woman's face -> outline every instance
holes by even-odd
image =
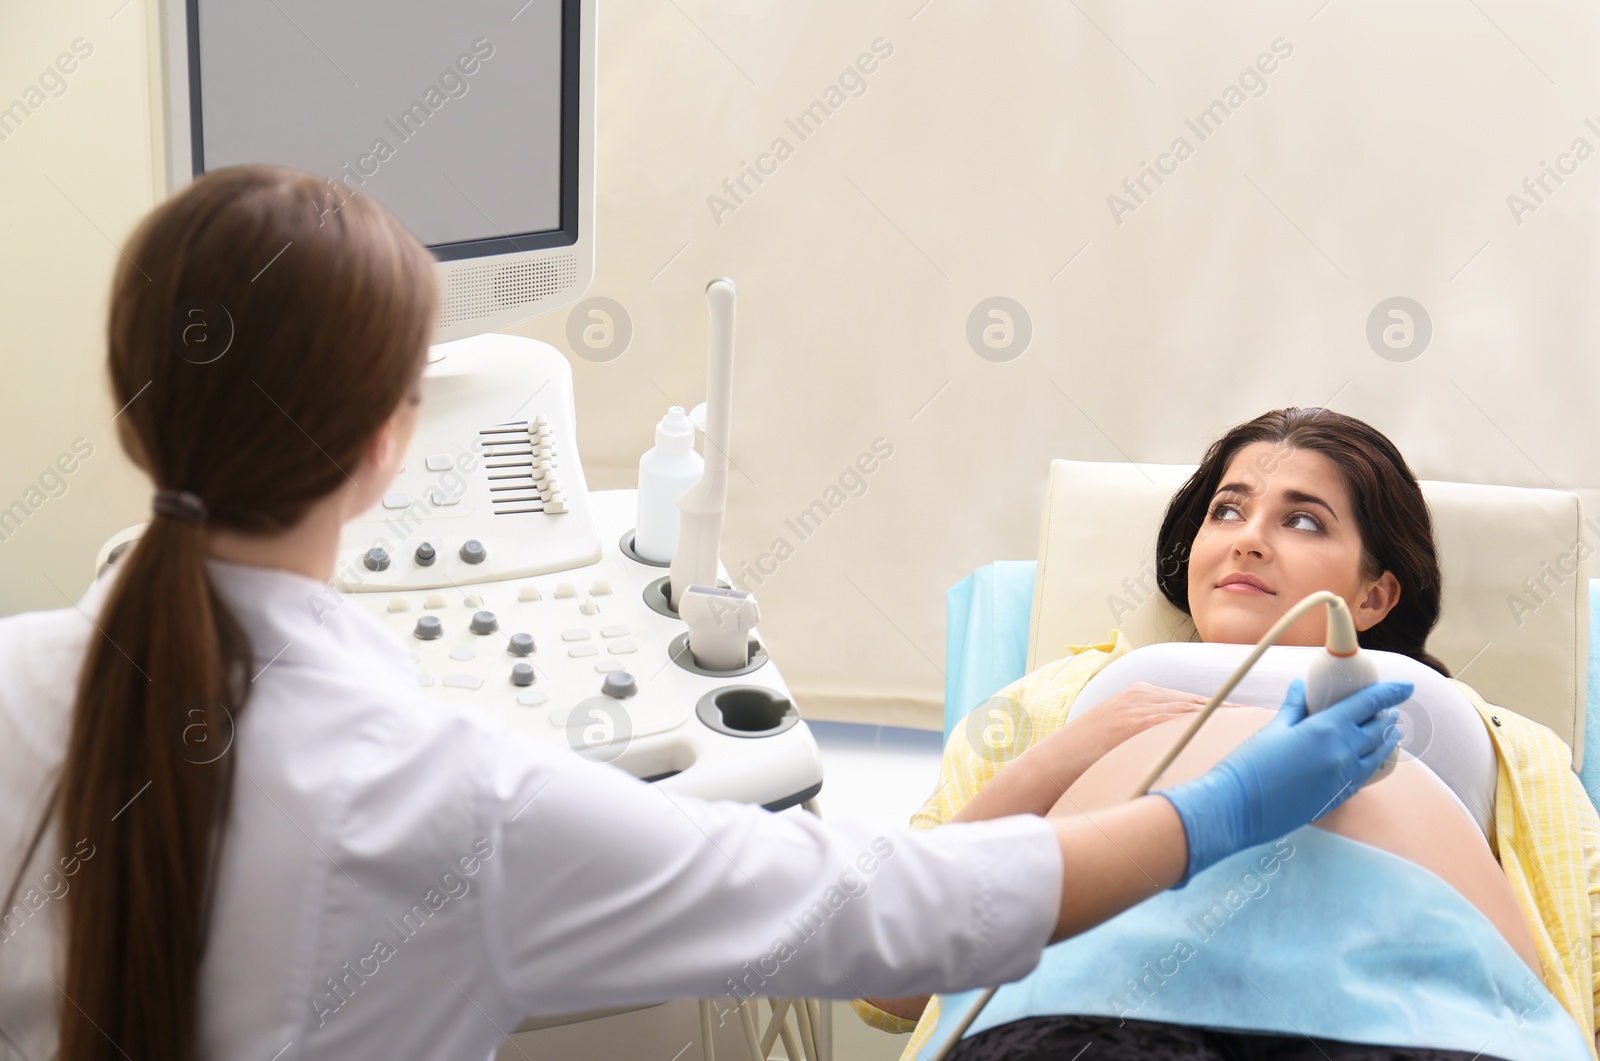
[[[1194,541],[1188,567],[1188,594],[1191,616],[1203,641],[1255,644],[1299,600],[1318,590],[1331,590],[1348,602],[1357,630],[1366,630],[1380,621],[1399,600],[1400,586],[1387,570],[1374,580],[1361,577],[1362,544],[1344,479],[1336,466],[1322,454],[1283,443],[1259,442],[1244,446],[1232,456]],[[1317,607],[1302,615],[1277,643],[1300,645],[1324,644],[1327,608]],[[1265,586],[1265,591],[1242,585],[1221,585],[1228,577],[1241,574],[1253,576]]]

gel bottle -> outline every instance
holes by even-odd
[[[655,445],[640,458],[634,551],[644,559],[663,564],[671,562],[677,547],[681,515],[676,503],[681,494],[701,478],[704,467],[703,458],[694,450],[695,426],[682,407],[672,406],[656,428]]]

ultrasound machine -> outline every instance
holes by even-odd
[[[679,606],[692,583],[699,597],[719,590],[753,615],[754,599],[730,589],[716,550],[725,500],[733,344],[733,283],[721,278],[708,284],[708,407],[698,421],[707,439],[705,480],[671,564],[634,551],[635,490],[589,491],[579,451],[572,368],[563,352],[544,342],[495,331],[580,299],[594,273],[595,0],[530,0],[522,5],[463,0],[444,5],[357,0],[337,5],[164,0],[159,27],[164,121],[157,132],[167,194],[214,168],[253,162],[277,163],[328,177],[331,196],[371,195],[398,217],[435,256],[441,299],[418,424],[398,477],[380,503],[345,526],[334,582],[338,591],[388,624],[412,649],[423,695],[485,711],[538,739],[608,763],[675,792],[811,811],[823,778],[820,752],[758,630],[744,623],[729,646],[726,623],[700,622]],[[653,1056],[684,1021],[709,1035],[706,1000],[682,1002],[528,1022],[510,1042],[528,1056]],[[809,1055],[826,1058],[831,1037],[826,1005],[791,999]],[[144,529],[140,524],[111,537],[96,560],[101,574]]]

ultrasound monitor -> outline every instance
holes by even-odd
[[[318,174],[348,193],[370,195],[391,211],[435,255],[443,296],[434,342],[454,340],[503,327],[579,298],[591,281],[593,269],[594,0],[451,0],[447,3],[418,0],[165,0],[162,11],[163,165],[169,195],[204,172],[241,163],[275,163]]]

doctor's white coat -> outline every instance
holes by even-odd
[[[515,733],[484,715],[423,698],[408,648],[376,619],[354,605],[327,612],[328,587],[300,574],[208,560],[214,582],[250,636],[257,675],[226,754],[237,756],[234,793],[202,979],[201,1042],[206,1058],[485,1058],[522,1018],[683,997],[912,995],[1013,981],[1036,966],[1057,917],[1063,869],[1054,831],[1041,817],[1019,816],[915,832],[685,797]],[[72,608],[0,619],[0,871],[9,885],[65,746],[74,682],[116,567]],[[63,898],[79,875],[96,873],[92,836],[42,844],[0,929],[0,1055],[9,1043],[41,1061],[55,1049]],[[137,792],[122,814],[138,814]]]

